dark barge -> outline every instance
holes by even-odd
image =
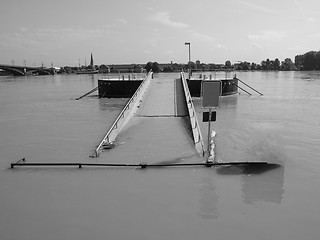
[[[101,79],[103,80],[98,80],[98,86],[99,98],[128,98],[132,97],[132,96],[138,88],[142,82],[144,80],[132,80],[128,81],[128,80],[123,81],[115,80],[109,80]]]
[[[135,78],[131,77],[125,78],[124,77],[117,79],[98,79],[98,90],[99,98],[130,98],[138,88],[143,81],[143,77]],[[221,94],[222,96],[233,95],[238,93],[238,80],[235,76],[234,78],[217,80],[211,80],[214,81],[221,81],[222,92]],[[192,97],[201,97],[201,82],[204,80],[210,80],[208,79],[190,79],[192,80],[187,79],[188,86]]]
[[[147,75],[143,73],[139,74],[132,74],[124,75],[126,74],[112,75],[109,76],[105,79],[99,79],[98,82],[98,90],[99,98],[131,98],[140,85],[142,83],[146,76]]]
[[[222,86],[221,92],[221,96],[225,96],[237,94],[238,92],[238,80],[237,78],[233,78],[232,79],[228,79],[214,80],[211,81],[221,81],[221,88]],[[201,95],[201,81],[202,83],[203,79],[190,79],[192,80],[187,79],[187,81],[190,93],[192,97],[200,97]]]

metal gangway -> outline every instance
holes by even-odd
[[[204,156],[204,145],[196,113],[186,80],[182,73],[179,79],[167,78],[156,77],[154,80],[148,75],[139,88],[123,109],[116,120],[98,146],[95,151],[95,156],[98,157],[103,149],[111,148],[118,134],[125,124],[130,124],[132,118],[138,118],[144,122],[138,132],[148,132],[150,137],[154,136],[158,136],[160,140],[156,144],[161,144],[165,149],[169,139],[172,145],[180,145],[183,141],[188,142],[190,135],[186,135],[186,130],[182,128],[182,133],[180,126],[187,127],[182,121],[189,122],[190,128],[192,132],[194,146],[196,151],[199,155]],[[190,149],[189,145],[181,148]]]
[[[112,125],[95,150],[95,157],[98,157],[103,147],[111,145],[124,125],[125,125],[136,111],[143,97],[147,90],[151,80],[153,72],[152,74],[151,70],[146,76],[145,78],[133,95],[129,100],[120,113]]]

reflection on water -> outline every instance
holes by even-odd
[[[215,190],[216,190],[213,180],[211,177],[207,177],[203,178],[200,184],[199,193],[199,215],[204,219],[214,219],[219,217],[218,211],[218,207],[217,206],[219,197]]]
[[[224,108],[236,108],[236,106],[238,102],[238,95],[230,95],[232,96],[227,96],[221,97],[219,102],[220,102],[221,106],[222,104]]]
[[[244,164],[231,165],[225,166],[221,166],[217,168],[217,173],[223,175],[237,175],[241,174],[246,175],[258,175],[277,168],[281,168],[283,167],[277,164],[268,164],[270,163],[262,164],[254,164],[246,163]]]
[[[222,167],[217,168],[217,173],[224,175],[242,175],[242,185],[241,183],[242,197],[244,198],[244,202],[248,204],[253,204],[257,202],[269,202],[276,203],[280,204],[281,202],[284,191],[284,167],[280,165],[276,164],[240,164],[242,165],[237,165]]]
[[[53,81],[55,86],[61,86],[62,84],[62,76],[60,75],[54,75],[56,76],[52,77],[52,81]]]
[[[118,99],[112,98],[99,98],[98,100],[99,102],[99,108],[100,110],[111,111],[116,111],[120,112],[125,105],[128,100],[127,98],[116,98]],[[98,98],[98,96],[96,97]]]
[[[92,84],[92,88],[95,88],[96,86],[95,77],[92,73],[92,75],[90,75],[91,82]]]
[[[297,74],[295,77],[295,78],[299,80],[302,79],[306,81],[319,81],[320,77],[320,72],[316,71],[309,71],[311,72],[307,72],[303,75],[302,76]]]
[[[219,102],[220,108],[227,109],[236,109],[238,103],[238,99],[239,95],[229,95],[231,96],[226,96],[220,97]],[[202,106],[202,98],[196,98],[196,96],[193,100],[195,107],[197,111],[204,111],[201,106]]]
[[[257,202],[268,202],[280,204],[281,202],[284,191],[284,167],[279,167],[267,173],[255,175],[246,174],[242,176],[242,197],[244,198],[244,202],[248,204],[253,204]]]

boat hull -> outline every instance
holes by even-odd
[[[77,71],[76,74],[98,74],[99,72],[99,70],[92,70],[88,71]]]
[[[132,80],[128,81],[110,80],[98,80],[98,86],[99,98],[128,98],[132,97],[132,96],[138,88],[142,82],[144,80]]]

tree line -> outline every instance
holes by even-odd
[[[284,70],[296,70],[295,64],[291,61],[292,60],[288,58],[281,62],[277,59],[273,60],[267,59],[261,62],[261,64],[257,64],[253,62],[252,63],[244,61],[245,62],[239,62],[232,64],[229,60],[225,62],[225,64],[206,63],[202,63],[198,60],[195,62],[191,61],[187,64],[170,63],[166,64],[160,64],[156,62],[148,62],[144,68],[147,72],[151,70],[156,73],[159,72],[178,72],[183,69],[187,69],[189,68],[196,71],[209,71],[238,70],[273,70],[277,71]]]
[[[239,61],[235,63],[231,63],[228,59],[224,64],[206,63],[202,63],[198,60],[195,62],[192,61],[187,64],[180,64],[176,63],[166,64],[160,64],[156,62],[148,62],[144,67],[147,71],[152,70],[155,72],[177,72],[182,70],[180,69],[186,69],[190,68],[193,70],[207,71],[228,70],[246,71],[250,70],[273,71],[280,71],[307,70],[320,70],[320,51],[311,51],[304,54],[295,56],[295,60],[294,62],[289,58],[285,58],[282,62],[277,58],[273,60],[269,58],[258,63],[243,61]]]
[[[277,58],[273,60],[269,58],[258,63],[243,61],[239,61],[235,63],[231,63],[228,59],[225,63],[220,64],[212,63],[201,63],[199,59],[195,62],[191,61],[186,64],[180,64],[171,62],[166,64],[160,64],[157,62],[153,62],[149,61],[146,65],[136,64],[130,64],[110,65],[108,66],[103,64],[99,66],[95,65],[95,69],[99,69],[102,72],[133,72],[142,72],[144,68],[147,72],[151,70],[156,73],[159,72],[178,72],[184,69],[185,70],[189,68],[193,70],[204,71],[235,70],[240,71],[242,70],[247,71],[251,70],[270,71],[278,71],[307,70],[305,71],[314,70],[320,70],[320,51],[310,51],[301,55],[295,56],[295,63],[289,57],[281,61]],[[79,70],[83,68],[87,69],[87,66],[77,67],[70,67],[66,66],[61,68],[59,72],[64,73],[72,73]]]
[[[261,64],[242,62],[233,65],[234,69],[239,70],[265,70],[286,71],[299,70],[301,71],[320,70],[320,51],[310,51],[303,54],[295,56],[295,61],[293,62],[290,58],[286,58],[285,60],[280,62],[278,58],[274,60],[267,59],[262,61]],[[225,65],[230,67],[230,63],[227,61]]]
[[[295,64],[299,71],[300,70],[308,70],[306,71],[313,70],[320,70],[320,51],[310,51],[302,55],[297,55],[295,58]]]

